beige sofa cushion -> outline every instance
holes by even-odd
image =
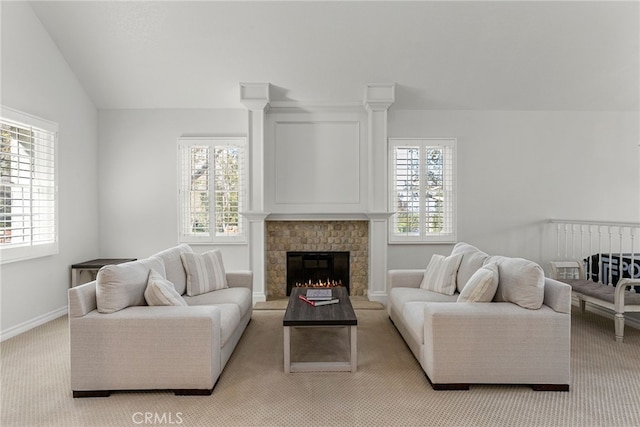
[[[97,274],[96,285],[96,296],[97,308],[100,313],[112,313],[123,309],[130,306],[146,305],[144,294],[146,288],[150,270],[154,270],[164,277],[165,273],[164,263],[161,258],[151,257],[142,260],[113,265],[108,265],[101,268]]]
[[[393,311],[399,315],[403,312],[404,305],[410,302],[456,302],[458,296],[452,295],[447,295],[418,288],[400,287],[393,287],[390,292],[388,302],[388,312]]]
[[[459,266],[462,259],[462,254],[446,257],[438,254],[434,254],[431,259],[424,275],[420,288],[448,295],[453,295],[456,290],[456,278]]]
[[[187,306],[187,305],[183,298],[177,292],[173,284],[168,280],[162,277],[159,273],[154,270],[150,270],[149,276],[146,289],[144,293],[145,300],[149,306]]]
[[[193,249],[187,244],[179,244],[181,245],[166,249],[153,255],[162,259],[165,265],[166,279],[170,281],[174,286],[176,291],[181,295],[185,293],[186,289],[186,273],[182,262],[181,255],[183,253],[193,253]]]
[[[489,255],[481,251],[475,247],[465,242],[459,242],[454,247],[450,255],[455,255],[462,254],[463,257],[458,270],[456,281],[456,285],[458,292],[462,292],[465,285],[477,270],[482,267]]]
[[[497,289],[499,278],[497,264],[494,262],[482,267],[476,271],[465,285],[462,291],[459,295],[457,302],[491,302],[495,295]]]
[[[544,298],[544,287],[545,279],[543,269],[535,262],[519,258],[512,258],[500,256],[490,256],[485,263],[487,264],[493,262],[498,263],[499,277],[498,287],[494,300],[500,302],[504,301],[513,303],[525,308],[537,310],[542,306]]]
[[[229,287],[228,286],[222,259],[222,255],[220,250],[212,250],[202,254],[188,253],[182,253],[181,258],[186,274],[187,281],[186,288],[187,295],[193,296]]]
[[[185,295],[183,297],[186,303],[190,306],[205,305],[234,304],[239,307],[241,316],[244,316],[252,307],[252,293],[250,289],[243,287],[237,287],[233,288],[227,288],[194,296]]]

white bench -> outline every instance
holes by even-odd
[[[572,286],[572,294],[578,299],[581,312],[584,312],[586,302],[614,311],[615,340],[619,342],[623,342],[624,331],[624,312],[640,312],[640,294],[625,289],[632,286],[640,286],[640,279],[621,279],[616,286],[595,282],[586,279],[583,264],[577,261],[551,261],[551,276],[555,279],[567,283]]]

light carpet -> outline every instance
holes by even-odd
[[[590,313],[572,315],[572,384],[570,392],[537,392],[526,386],[474,385],[469,391],[433,391],[423,372],[383,310],[358,310],[358,371],[354,373],[304,373],[284,374],[283,369],[283,334],[281,310],[257,310],[211,396],[176,396],[168,392],[115,393],[109,398],[72,399],[69,381],[69,343],[67,318],[63,317],[0,344],[1,366],[1,425],[5,427],[22,426],[122,426],[155,425],[210,426],[606,426],[640,426],[640,330],[627,328],[624,343],[615,343],[613,336],[613,321]],[[294,330],[294,358],[301,360],[316,354],[323,348],[335,350],[331,357],[343,356],[347,349],[345,329],[337,328],[320,330],[300,329]],[[469,355],[469,363],[474,363],[473,355]]]

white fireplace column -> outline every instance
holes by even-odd
[[[368,173],[369,191],[368,195],[369,207],[369,276],[368,299],[387,303],[387,247],[388,219],[393,213],[388,211],[387,133],[387,111],[395,100],[395,84],[371,84],[366,86],[365,91],[364,105],[368,114],[368,142],[369,166]]]
[[[265,228],[265,220],[268,215],[264,210],[264,131],[265,114],[269,107],[270,95],[270,83],[240,83],[240,97],[242,103],[248,111],[249,176],[249,202],[248,211],[242,213],[249,220],[249,235],[250,267],[253,274],[253,302],[266,301],[266,297]]]

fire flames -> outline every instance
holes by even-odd
[[[328,277],[326,281],[319,280],[314,282],[311,279],[307,282],[301,283],[297,282],[295,286],[298,287],[324,288],[340,287],[344,285],[342,285],[341,281],[330,280]]]

